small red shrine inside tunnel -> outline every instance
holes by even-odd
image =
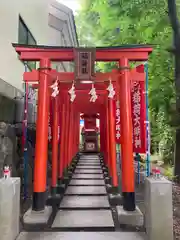
[[[90,129],[97,133],[95,121],[97,117],[100,119],[100,152],[103,157],[105,166],[107,167],[113,191],[118,193],[118,182],[116,160],[116,143],[120,138],[121,150],[122,189],[123,201],[123,206],[126,211],[135,211],[135,190],[133,148],[133,135],[135,130],[132,125],[132,114],[136,114],[136,120],[135,125],[138,121],[137,111],[135,107],[132,113],[132,88],[134,93],[133,97],[134,101],[139,98],[140,86],[144,86],[145,76],[144,71],[138,71],[137,68],[130,69],[129,64],[130,61],[146,61],[153,48],[149,45],[138,45],[114,47],[98,47],[94,49],[82,48],[42,46],[31,46],[12,44],[19,55],[20,60],[25,61],[40,61],[39,69],[24,73],[24,81],[27,83],[32,83],[34,87],[38,89],[38,104],[36,130],[36,139],[34,175],[33,202],[32,209],[39,212],[45,208],[46,198],[47,170],[48,136],[48,128],[50,123],[52,130],[52,183],[51,181],[52,195],[56,194],[56,190],[61,188],[67,175],[67,170],[71,169],[74,157],[79,151],[79,141],[80,113],[84,113],[85,125],[84,130],[89,137],[88,143],[93,143],[97,152],[97,138],[86,132]],[[105,73],[94,72],[94,64],[98,61],[108,62],[112,61],[118,63],[119,67],[111,72]],[[75,61],[75,72],[58,72],[51,68],[51,62],[60,62]],[[139,125],[135,132],[138,132],[140,128],[144,129],[144,125]],[[58,130],[60,126],[60,139],[58,139]],[[136,148],[138,143],[139,139],[135,139]],[[61,153],[58,155],[59,148]],[[51,116],[49,124],[49,115]],[[142,134],[146,131],[142,130]]]

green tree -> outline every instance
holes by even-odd
[[[173,64],[173,56],[167,50],[171,44],[172,38],[172,29],[169,22],[168,11],[168,5],[167,0],[133,0],[89,0],[88,4],[84,4],[76,19],[82,42],[86,46],[116,46],[124,44],[153,44],[154,50],[149,59],[149,108],[151,123],[151,129],[152,149],[154,152],[159,151],[159,146],[164,146],[161,152],[166,162],[172,163],[173,159],[174,133],[174,129],[172,126],[174,119],[173,114],[172,114],[175,101],[174,79],[173,74],[174,69]],[[99,63],[98,66],[103,70],[110,70],[115,64],[105,64]],[[88,32],[88,42],[86,37]]]

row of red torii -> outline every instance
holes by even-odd
[[[85,67],[89,67],[87,71],[83,71],[83,58],[89,49],[80,49],[76,52],[74,48],[68,47],[32,46],[13,44],[16,51],[22,61],[39,61],[40,65],[39,69],[24,73],[24,82],[33,83],[38,90],[38,104],[36,130],[36,145],[35,150],[34,173],[33,199],[32,208],[35,211],[41,211],[45,208],[46,200],[47,168],[48,144],[48,130],[49,120],[50,102],[52,91],[51,85],[58,79],[59,94],[52,100],[53,105],[52,144],[52,181],[51,186],[53,190],[61,183],[64,176],[64,170],[70,166],[73,158],[79,151],[79,141],[80,113],[89,114],[95,114],[99,113],[100,123],[100,150],[103,154],[105,163],[109,170],[109,173],[112,179],[112,187],[118,190],[118,180],[116,162],[116,140],[120,139],[117,133],[120,129],[121,156],[123,208],[128,211],[135,211],[135,191],[133,150],[132,138],[133,140],[131,99],[132,82],[143,82],[145,78],[144,72],[129,68],[129,61],[147,61],[149,55],[152,51],[152,47],[148,45],[122,46],[120,47],[97,47],[94,52],[94,61],[115,62],[119,63],[119,68],[111,72],[103,73],[97,72],[92,75],[94,64],[93,59],[86,60],[91,62]],[[110,78],[116,91],[115,100],[120,103],[120,108],[115,109],[120,111],[120,119],[121,129],[115,127],[114,99],[108,98],[107,89]],[[74,72],[58,72],[51,68],[51,62],[61,62],[75,61],[78,71]],[[90,102],[88,94],[92,86],[92,84],[82,82],[87,79],[92,81],[95,85],[98,97],[95,102]],[[75,86],[76,97],[74,101],[70,101],[70,97],[68,92],[71,87],[74,82]],[[60,141],[58,141],[58,128],[60,125]],[[58,158],[58,149],[60,148],[59,160]],[[75,59],[78,51],[79,57]]]

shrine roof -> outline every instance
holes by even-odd
[[[94,47],[95,49],[100,50],[110,50],[127,49],[148,48],[152,49],[155,46],[151,44],[124,44],[126,45],[112,46],[105,46],[101,47],[101,46]],[[28,48],[45,49],[62,49],[71,50],[75,47],[69,46],[58,46],[42,45],[28,45],[24,44],[12,43],[13,47],[21,47]],[[79,48],[82,48],[87,49],[85,47],[79,46]],[[86,47],[89,48],[92,48],[90,47]]]

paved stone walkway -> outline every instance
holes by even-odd
[[[108,195],[106,191],[104,177],[99,157],[96,155],[82,155],[77,165],[71,180],[67,188],[63,198],[58,208],[57,214],[55,216],[51,227],[51,231],[47,232],[22,232],[16,240],[48,240],[52,239],[69,240],[69,239],[76,240],[93,240],[91,239],[100,240],[142,240],[146,237],[143,233],[131,232],[116,232],[115,223],[113,218],[112,209],[109,203]],[[101,231],[100,229],[104,229],[106,232]],[[82,231],[86,228],[86,232]],[[91,229],[89,233],[87,229]]]
[[[43,232],[45,233],[34,232],[28,233],[23,231],[17,239],[18,240],[143,240],[145,239],[145,235],[144,234],[136,233],[113,232],[67,232],[59,232],[61,233],[53,232]]]

